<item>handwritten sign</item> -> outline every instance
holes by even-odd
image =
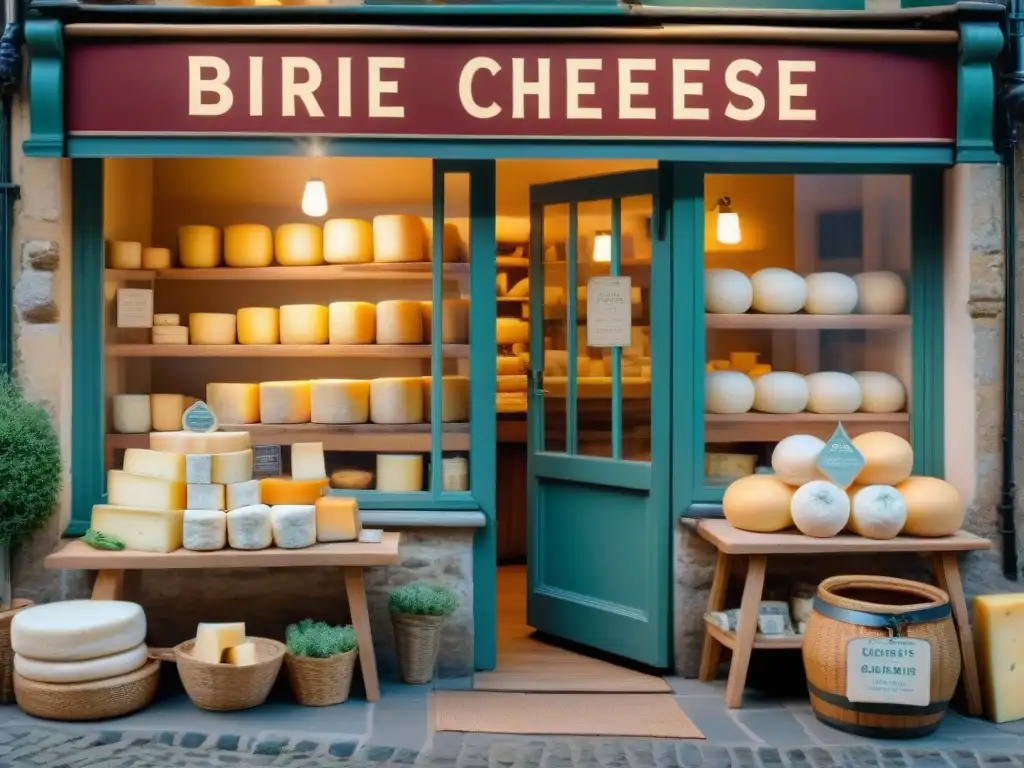
[[[122,328],[151,328],[153,324],[154,305],[152,289],[121,289],[117,290],[117,327]]]
[[[632,343],[631,277],[619,277],[590,277],[587,286],[587,311],[586,340],[587,346],[600,348],[629,347]]]
[[[840,422],[835,431],[818,456],[816,464],[819,470],[832,482],[841,488],[845,489],[852,485],[857,476],[865,466],[866,461],[863,455],[851,442],[843,426]]]
[[[847,668],[846,697],[851,702],[897,704],[916,706],[927,706],[930,702],[931,646],[927,640],[896,638],[856,638],[847,643]]]

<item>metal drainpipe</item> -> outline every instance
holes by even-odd
[[[14,205],[19,195],[19,187],[12,182],[11,137],[12,99],[17,90],[21,72],[21,60],[22,30],[20,20],[21,4],[20,0],[4,0],[4,28],[0,41],[0,199],[0,279],[0,370],[12,370],[14,361],[12,312],[13,296],[12,274],[13,224]]]

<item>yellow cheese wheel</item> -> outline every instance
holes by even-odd
[[[206,403],[222,424],[251,424],[260,422],[260,408],[259,385],[250,383],[210,383],[206,385]]]
[[[897,485],[909,477],[913,468],[914,458],[911,446],[905,439],[891,433],[878,431],[861,434],[852,439],[852,444],[863,454],[866,464],[855,480],[857,485]]]
[[[901,533],[912,536],[925,537],[939,537],[951,535],[962,528],[965,516],[965,507],[956,487],[945,481],[934,477],[914,476],[895,486],[905,500],[907,509],[907,519]]]
[[[312,266],[322,264],[324,260],[323,255],[323,235],[321,229],[316,224],[300,223],[281,225],[276,229],[274,243],[274,252],[277,263],[283,266]]]
[[[171,431],[177,431],[182,429],[182,417],[186,408],[186,399],[184,395],[176,394],[152,394],[150,397],[152,430],[160,432]]]
[[[253,268],[269,266],[273,260],[274,251],[273,234],[268,226],[260,224],[237,224],[226,227],[224,231],[224,263],[230,267]]]
[[[261,307],[248,307],[237,310],[237,331],[238,343],[248,345],[252,344],[259,345],[275,344],[279,343],[279,323],[278,312],[277,308]]]
[[[373,379],[370,383],[370,420],[377,424],[409,424],[422,422],[424,414],[423,403],[423,385],[420,378],[399,377]]]
[[[359,219],[331,219],[325,223],[323,231],[323,244],[324,260],[330,264],[342,264],[365,263],[373,261],[373,228],[370,222]]]
[[[373,218],[374,262],[389,263],[418,262],[425,259],[425,232],[422,220],[415,216],[399,214],[400,215],[381,215]]]
[[[423,317],[421,303],[416,301],[399,300],[380,301],[376,307],[376,344],[417,344],[424,343],[423,330]]]
[[[329,306],[329,343],[342,345],[369,344],[375,343],[376,307],[370,302],[332,302]]]
[[[260,411],[260,422],[267,424],[283,424],[306,423],[310,421],[311,415],[310,381],[279,381],[277,382],[264,382],[259,385]]]
[[[736,528],[749,531],[767,533],[785,530],[793,525],[791,506],[794,489],[772,475],[750,475],[732,482],[726,489],[723,499],[723,510],[726,520]]]
[[[529,343],[530,330],[529,323],[515,318],[497,318],[496,335],[497,344],[502,345],[508,345],[520,343],[524,344]]]
[[[106,246],[106,267],[113,269],[142,269],[142,246],[141,242],[119,241],[107,241]]]
[[[311,422],[321,424],[355,424],[366,423],[369,417],[370,382],[365,380],[342,379],[319,379],[310,381],[311,393]]]
[[[287,345],[291,344],[300,345],[315,345],[328,343],[329,333],[329,315],[327,306],[312,304],[298,304],[296,305],[285,305],[280,308],[280,342]]]
[[[309,480],[294,480],[288,476],[264,478],[260,482],[260,495],[262,504],[271,506],[284,505],[312,505],[322,496],[325,489],[329,486],[328,478]]]
[[[457,262],[464,261],[463,256],[464,249],[461,236],[458,227],[454,222],[446,221],[443,227],[443,262]],[[425,256],[428,261],[433,261],[433,217],[423,217],[424,240]]]
[[[442,377],[442,422],[465,422],[469,420],[469,377],[452,375]],[[424,420],[429,422],[431,418],[432,390],[432,376],[422,377],[423,387],[423,408]]]
[[[217,227],[202,225],[187,225],[179,227],[178,232],[179,262],[181,267],[188,268],[213,268],[219,266],[221,262],[221,233]]]
[[[208,345],[233,345],[236,340],[236,314],[218,313],[190,313],[189,318],[189,339],[191,344]]]
[[[142,264],[142,268],[148,270],[160,270],[172,268],[172,258],[170,249],[157,247],[149,247],[143,249],[141,258]]]
[[[463,344],[469,342],[469,299],[446,299],[442,301],[442,342]],[[433,303],[429,301],[421,302],[421,307],[423,323],[423,342],[429,344],[432,340],[432,311]]]
[[[376,490],[384,492],[415,492],[423,489],[423,455],[378,454],[376,465]]]

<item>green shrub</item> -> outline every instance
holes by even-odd
[[[390,593],[388,604],[390,612],[414,615],[446,616],[454,612],[458,606],[458,601],[453,591],[446,586],[429,584],[420,582],[415,582],[398,588]]]
[[[17,546],[42,527],[56,507],[62,472],[59,439],[53,428],[48,415],[42,407],[26,401],[19,385],[7,372],[0,371],[0,546]]]
[[[327,658],[351,651],[358,645],[354,629],[350,625],[334,626],[307,618],[296,624],[289,625],[286,630],[286,646],[294,656],[316,658]]]

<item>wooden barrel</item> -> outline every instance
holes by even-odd
[[[915,738],[929,735],[937,729],[957,685],[961,667],[961,658],[947,594],[937,587],[913,581],[879,576],[840,576],[827,579],[819,585],[805,634],[802,652],[811,704],[816,717],[825,724],[848,733],[874,738]],[[862,638],[883,639],[890,637],[929,641],[931,657],[929,703],[920,705],[882,701],[850,701],[847,697],[847,654],[850,641]]]

